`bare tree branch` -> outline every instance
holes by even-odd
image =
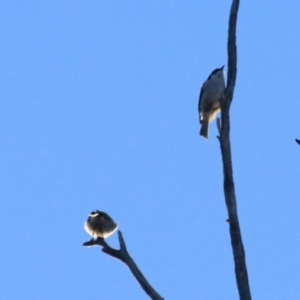
[[[225,198],[228,214],[228,221],[230,229],[230,234],[235,266],[235,273],[240,299],[245,300],[251,300],[251,296],[246,264],[245,255],[239,223],[238,216],[232,166],[230,138],[229,134],[230,128],[229,110],[233,97],[237,71],[237,60],[236,37],[236,27],[239,4],[239,0],[233,0],[232,3],[229,20],[228,41],[228,68],[227,85],[224,97],[221,102],[221,107],[222,121],[220,139],[220,144],[222,156],[224,177],[224,190]]]
[[[147,293],[150,298],[154,300],[163,300],[163,298],[156,292],[143,275],[129,254],[127,250],[126,245],[124,239],[120,230],[118,232],[118,236],[120,247],[120,249],[118,250],[112,248],[106,243],[104,239],[100,238],[93,240],[93,239],[89,241],[84,243],[83,246],[102,246],[102,252],[103,252],[125,263],[129,268],[133,275],[141,286],[143,290]]]

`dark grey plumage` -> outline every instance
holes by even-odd
[[[225,89],[225,83],[224,74],[223,70],[224,66],[214,70],[203,84],[201,88],[198,105],[199,119],[200,125],[201,123],[200,135],[207,139],[208,135],[209,123],[213,121],[220,110],[221,109],[220,100],[224,93]]]
[[[84,228],[87,232],[90,235],[94,238],[106,238],[114,233],[118,226],[109,215],[104,212],[102,212],[97,210],[92,212],[91,212],[87,220],[84,224]]]

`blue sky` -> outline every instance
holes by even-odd
[[[97,247],[85,249],[81,244],[89,239],[82,225],[90,211],[97,209],[105,211],[113,217],[122,231],[130,253],[148,280],[165,299],[196,299],[217,300],[238,299],[223,190],[221,158],[215,123],[210,126],[210,140],[199,138],[197,107],[200,87],[212,70],[227,63],[226,42],[230,1],[204,1],[197,1],[69,1],[4,1],[1,8],[0,89],[1,182],[0,257],[1,298],[6,299],[116,299],[147,299],[126,266],[104,254]],[[253,299],[300,299],[300,222],[300,148],[294,141],[300,134],[299,117],[300,105],[298,92],[300,61],[300,5],[298,1],[281,2],[267,1],[241,2],[238,23],[238,76],[231,111],[231,136],[234,174],[240,220]],[[107,240],[110,245],[119,247],[115,234]]]

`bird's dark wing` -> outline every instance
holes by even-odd
[[[203,93],[203,85],[200,91],[200,94],[198,104],[198,111],[200,114],[201,101]]]
[[[295,140],[300,146],[300,140],[296,139]]]

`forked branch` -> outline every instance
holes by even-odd
[[[118,250],[112,248],[106,243],[104,239],[100,238],[93,240],[93,239],[89,241],[84,243],[83,246],[101,246],[103,252],[121,261],[126,264],[129,268],[133,275],[141,286],[143,290],[147,293],[150,298],[154,300],[163,300],[163,298],[156,292],[143,275],[129,254],[127,250],[126,245],[124,239],[120,230],[118,232],[118,236],[120,247],[120,249]]]

